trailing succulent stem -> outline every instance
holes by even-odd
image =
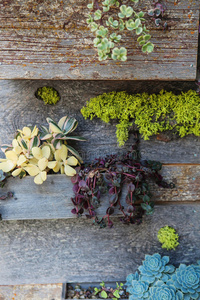
[[[122,37],[121,33],[129,31],[135,31],[136,35],[139,36],[137,40],[142,49],[142,52],[146,53],[150,53],[154,50],[154,45],[150,42],[151,36],[148,32],[149,32],[144,24],[145,19],[144,16],[145,15],[143,11],[136,12],[131,5],[127,5],[127,1],[119,0],[106,0],[102,1],[94,0],[87,6],[90,10],[90,14],[88,16],[87,23],[91,31],[95,36],[93,43],[98,53],[98,57],[100,61],[105,60],[110,58],[114,60],[127,61],[127,50],[124,46],[120,48],[116,47],[117,43],[121,42]],[[135,3],[135,4],[139,2],[139,0],[130,0],[129,2]]]
[[[104,158],[99,158],[90,164],[84,164],[77,168],[77,173],[71,180],[74,185],[73,188],[75,195],[71,200],[74,205],[74,209],[72,209],[72,213],[78,216],[82,215],[85,212],[87,218],[93,219],[94,223],[99,224],[101,228],[106,226],[105,221],[107,218],[108,226],[112,227],[113,223],[110,218],[116,209],[120,210],[122,213],[121,221],[126,224],[133,223],[140,224],[143,214],[145,213],[149,215],[153,213],[154,209],[154,204],[147,179],[150,178],[160,186],[169,188],[173,188],[174,186],[165,182],[159,172],[162,167],[161,163],[155,161],[139,160],[139,153],[137,148],[138,140],[137,140],[136,145],[127,154],[120,157],[116,155],[111,155]],[[104,217],[101,218],[96,215],[96,210],[101,204],[101,196],[107,192],[109,195],[109,202]],[[126,205],[121,203],[120,195],[124,184],[127,185]]]
[[[190,90],[177,95],[173,93],[162,90],[159,94],[148,94],[146,93],[129,95],[125,92],[117,92],[105,93],[96,97],[91,99],[81,110],[82,115],[86,118],[90,118],[92,120],[95,116],[107,123],[112,119],[116,119],[120,122],[115,126],[117,127],[116,134],[119,145],[122,146],[128,139],[128,133],[133,123],[137,126],[139,132],[146,141],[151,136],[166,131],[171,131],[174,133],[178,133],[181,138],[189,134],[193,134],[200,137],[200,99],[199,95],[196,91]]]

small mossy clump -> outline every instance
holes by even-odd
[[[127,92],[117,92],[105,93],[94,98],[87,102],[86,106],[81,109],[81,112],[84,117],[92,120],[95,116],[107,123],[112,119],[116,119],[120,122],[115,126],[117,127],[116,134],[119,146],[123,146],[128,139],[129,131],[134,122],[143,138],[147,141],[150,136],[166,131],[170,130],[174,133],[178,133],[181,138],[189,134],[193,134],[200,137],[200,99],[199,95],[196,91],[190,90],[177,95],[173,93],[162,90],[159,94],[152,94],[150,95],[146,93],[129,95]]]
[[[36,94],[35,94],[38,99],[43,100],[45,104],[55,105],[60,99],[60,96],[57,90],[52,87],[44,86],[37,89]]]
[[[160,229],[157,236],[160,243],[162,243],[162,248],[166,248],[168,250],[175,250],[175,248],[179,245],[178,241],[179,237],[174,228],[167,226],[161,228]]]

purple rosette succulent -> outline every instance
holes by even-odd
[[[169,300],[181,300],[186,298],[183,298],[183,293],[179,291],[177,291],[176,287],[172,284],[168,282],[166,283],[165,283],[162,281],[157,281],[149,290],[149,294],[150,294],[148,299],[151,300],[162,300],[160,299]]]
[[[143,265],[138,268],[141,273],[141,280],[150,283],[156,282],[154,281],[158,280],[162,280],[163,282],[167,282],[170,278],[171,274],[174,272],[175,268],[173,265],[167,265],[169,261],[169,257],[167,256],[161,257],[160,254],[156,253],[151,256],[146,254],[145,259],[143,262]]]
[[[174,282],[173,283],[178,290],[181,290],[184,294],[184,298],[185,300],[196,299],[200,299],[200,266],[198,265],[194,265],[186,266],[185,264],[181,264],[174,274],[172,276],[170,282]]]

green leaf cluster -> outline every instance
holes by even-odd
[[[91,12],[90,12],[86,21],[90,29],[95,35],[93,43],[95,48],[97,48],[98,56],[99,60],[102,61],[110,58],[114,60],[125,61],[127,60],[127,51],[125,47],[119,48],[115,45],[121,41],[121,36],[118,32],[134,31],[139,36],[137,40],[140,46],[142,46],[142,52],[146,52],[149,53],[153,51],[154,45],[149,41],[151,37],[144,23],[145,20],[143,11],[137,12],[132,8],[134,7],[127,5],[123,4],[122,5],[123,1],[112,0],[108,0],[102,1],[94,0],[89,4],[87,6]],[[138,3],[140,0],[131,0],[130,2]]]
[[[123,146],[128,139],[130,129],[134,122],[143,138],[147,141],[150,136],[166,131],[170,130],[174,133],[178,133],[181,138],[189,134],[193,134],[200,137],[200,98],[197,92],[192,90],[176,95],[174,93],[161,90],[159,94],[148,94],[146,93],[129,95],[127,92],[117,92],[105,93],[94,98],[87,102],[86,106],[81,109],[81,112],[84,117],[92,119],[96,117],[107,123],[114,119],[118,120],[119,122],[116,126],[116,134],[119,146]]]
[[[166,227],[162,227],[158,232],[158,234],[157,236],[159,241],[162,245],[162,248],[166,248],[167,250],[171,250],[176,248],[179,244],[178,241],[179,237],[174,228],[168,226],[164,226]]]
[[[60,99],[60,96],[57,90],[56,91],[53,87],[45,86],[44,87],[40,87],[36,92],[36,97],[44,101],[45,104],[55,105]]]

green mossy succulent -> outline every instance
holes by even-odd
[[[181,138],[189,134],[193,134],[200,137],[200,98],[197,92],[192,90],[176,95],[173,93],[162,90],[159,94],[152,94],[150,95],[146,93],[129,95],[127,92],[117,92],[105,93],[96,97],[91,99],[81,110],[82,115],[86,118],[90,118],[92,120],[95,116],[107,123],[116,118],[119,122],[116,127],[117,127],[116,133],[119,146],[123,146],[128,139],[128,133],[133,123],[137,126],[139,132],[146,141],[151,136],[166,131],[170,130],[174,133],[178,133]]]
[[[171,250],[176,248],[179,244],[178,241],[179,237],[174,228],[168,226],[164,226],[166,227],[162,227],[158,232],[158,234],[157,236],[160,243],[162,243],[162,248],[166,248],[167,250]]]
[[[91,31],[95,36],[93,43],[95,48],[97,48],[98,56],[99,61],[110,59],[122,61],[127,61],[127,49],[123,47],[119,48],[114,46],[121,41],[121,35],[117,34],[131,31],[135,31],[135,34],[138,36],[137,41],[143,53],[150,53],[154,50],[154,45],[149,41],[151,37],[144,23],[145,21],[145,13],[141,11],[137,12],[133,9],[132,5],[138,3],[140,0],[134,0],[128,1],[109,0],[101,1],[94,0],[86,6],[89,8],[90,12],[86,21]],[[113,16],[109,15],[113,13]]]
[[[36,94],[35,94],[37,98],[43,100],[45,104],[55,105],[60,99],[60,96],[57,90],[56,91],[53,87],[45,86],[37,89]]]

